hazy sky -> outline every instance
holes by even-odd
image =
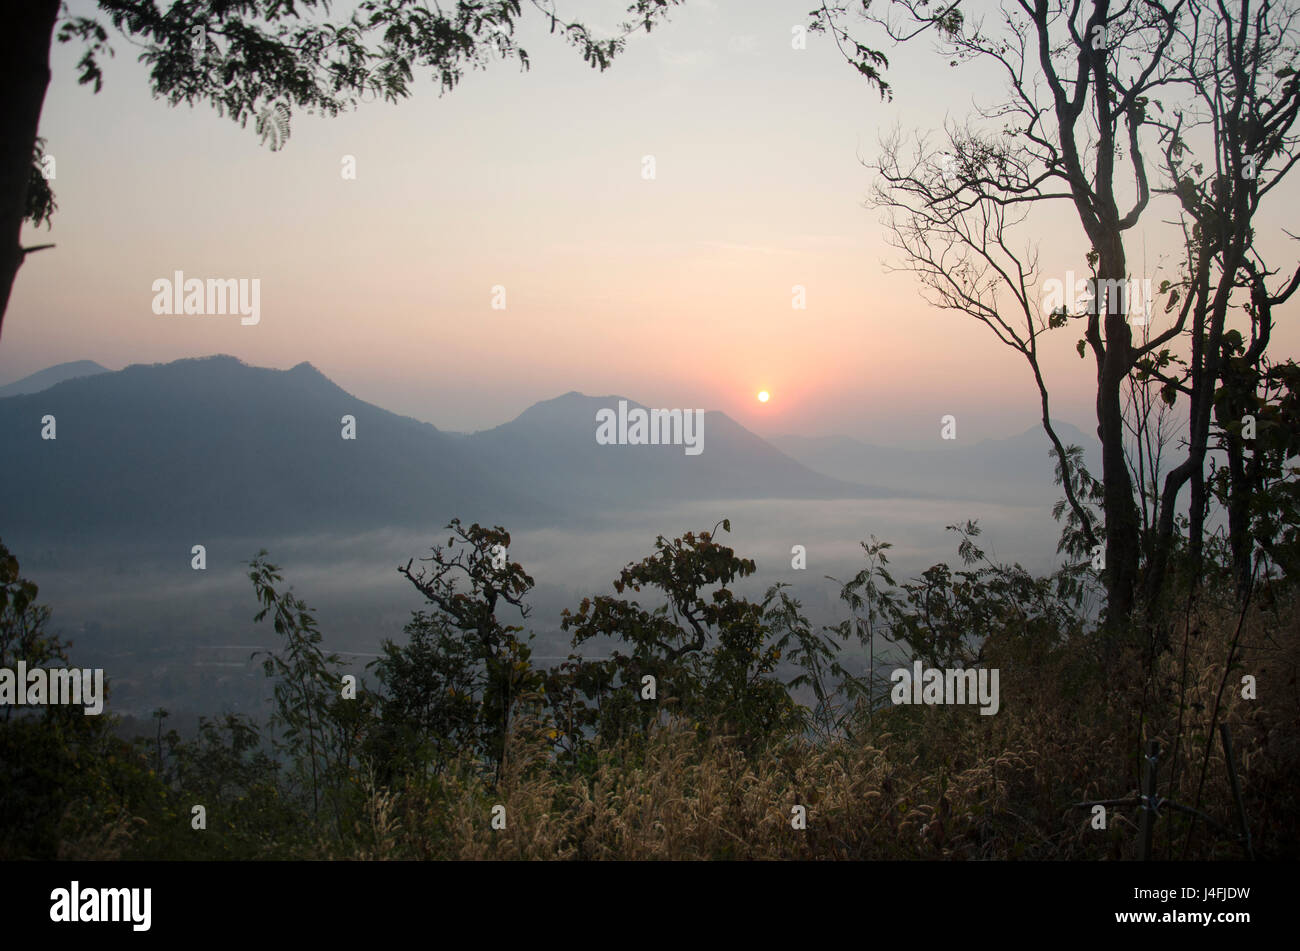
[[[394,105],[374,103],[334,120],[295,114],[289,143],[279,153],[205,106],[174,109],[152,98],[133,46],[115,33],[101,94],[75,83],[76,47],[58,47],[40,131],[57,163],[54,230],[27,231],[26,243],[55,241],[57,248],[31,256],[20,272],[0,343],[0,383],[65,360],[94,359],[109,367],[219,353],[282,369],[307,360],[358,397],[450,430],[486,429],[565,391],[624,395],[651,406],[720,408],[759,433],[838,433],[913,445],[939,439],[939,416],[957,414],[961,440],[1006,435],[1036,422],[1036,392],[1023,361],[970,319],[925,305],[912,274],[884,270],[899,255],[885,244],[878,213],[863,208],[879,136],[897,124],[928,130],[999,99],[1002,81],[984,66],[950,67],[923,41],[890,52],[894,101],[883,103],[822,35],[810,35],[806,51],[791,49],[791,27],[807,21],[808,0],[688,0],[662,29],[638,36],[603,75],[529,16],[519,37],[533,58],[530,72],[500,61],[440,99],[426,80],[413,99]],[[155,316],[151,283],[178,270],[188,277],[261,279],[261,322],[245,327],[237,317]],[[1053,335],[1044,362],[1060,416],[1091,430],[1095,368],[1074,353],[1074,334]],[[1086,244],[1071,209],[1064,205],[1021,236],[1042,245],[1046,277],[1085,271]],[[1171,207],[1157,204],[1128,244],[1132,267],[1141,268],[1173,237]],[[561,4],[589,22],[613,26],[625,1]],[[1297,351],[1292,305],[1280,312],[1273,349],[1279,358]],[[806,286],[807,310],[790,307],[794,284]],[[491,309],[493,285],[506,287],[506,310]],[[339,174],[346,154],[356,157],[356,180]],[[641,178],[645,155],[655,156],[656,179]]]

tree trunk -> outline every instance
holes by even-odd
[[[1132,366],[1132,338],[1126,308],[1110,300],[1095,299],[1095,306],[1105,310],[1100,316],[1105,330],[1105,351],[1098,363],[1098,390],[1097,401],[1098,433],[1102,448],[1105,525],[1105,585],[1107,593],[1107,627],[1112,633],[1124,629],[1133,611],[1140,558],[1140,526],[1132,482],[1124,447],[1123,387]],[[1100,236],[1098,280],[1127,281],[1126,260],[1118,229],[1111,225]]]
[[[41,112],[50,77],[49,58],[54,28],[60,5],[59,0],[19,0],[0,6],[0,87],[4,92],[0,113],[0,278],[0,331],[6,313],[14,280],[23,258],[20,242],[22,224],[25,217],[33,156]]]
[[[1251,556],[1253,552],[1253,540],[1250,534],[1250,519],[1249,506],[1252,494],[1258,487],[1249,470],[1256,468],[1256,457],[1247,462],[1244,453],[1245,445],[1241,439],[1229,433],[1227,441],[1229,477],[1227,489],[1228,535],[1230,546],[1235,590],[1238,601],[1244,602],[1250,586],[1251,576]],[[1220,420],[1220,425],[1226,432],[1233,419]],[[1254,452],[1258,454],[1260,450],[1256,448]]]

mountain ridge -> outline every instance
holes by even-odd
[[[307,361],[286,370],[252,366],[226,353],[67,378],[43,390],[0,399],[0,458],[18,461],[0,471],[0,523],[6,533],[162,540],[188,548],[206,538],[368,530],[393,526],[438,530],[452,517],[505,525],[539,525],[672,502],[733,498],[862,498],[877,494],[864,486],[817,473],[789,457],[722,413],[706,412],[702,455],[687,456],[679,445],[607,446],[597,445],[595,410],[625,397],[587,397],[576,390],[533,405],[497,428],[464,435],[445,433],[429,422],[391,412],[348,393]]]

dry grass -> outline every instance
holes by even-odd
[[[982,717],[975,708],[899,707],[880,712],[853,737],[822,745],[793,741],[751,757],[728,737],[702,737],[679,722],[631,742],[596,748],[593,767],[580,773],[556,767],[540,723],[516,729],[499,783],[463,764],[439,780],[371,791],[369,847],[349,853],[354,857],[474,859],[1098,859],[1135,857],[1137,811],[1112,808],[1106,831],[1093,830],[1090,810],[1068,808],[1073,801],[1124,797],[1137,791],[1140,740],[1158,738],[1163,746],[1159,795],[1195,805],[1209,724],[1237,619],[1222,606],[1200,611],[1188,627],[1185,678],[1181,637],[1148,679],[1092,670],[1064,652],[1023,664],[1009,651],[991,660],[1002,672],[1000,713]],[[1298,804],[1294,781],[1300,758],[1300,697],[1297,692],[1296,616],[1256,611],[1244,623],[1239,654],[1245,666],[1229,675],[1218,718],[1230,724],[1245,803],[1257,849],[1263,856],[1296,857]],[[1237,824],[1218,736],[1212,742],[1199,808],[1226,827]],[[1182,857],[1189,820],[1162,811],[1157,827],[1156,858]],[[1200,823],[1187,850],[1188,858],[1238,858],[1241,847]],[[1255,675],[1259,700],[1241,698],[1241,674]],[[807,830],[791,828],[792,805],[807,807]],[[491,829],[491,807],[506,805],[506,829]],[[1139,657],[1122,660],[1121,670],[1141,671]],[[1179,735],[1179,695],[1186,701]]]

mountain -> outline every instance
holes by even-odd
[[[267,536],[303,532],[356,531],[397,524],[415,529],[440,527],[450,518],[507,520],[544,514],[549,508],[517,488],[518,482],[473,465],[452,439],[426,423],[399,416],[351,396],[306,362],[286,371],[250,367],[232,357],[218,356],[128,368],[64,381],[43,392],[0,399],[0,524],[5,530],[45,535],[183,540],[186,548],[206,537]],[[355,416],[357,439],[342,439],[342,416]],[[43,418],[53,415],[56,439],[42,439]]]
[[[466,443],[479,463],[496,471],[516,470],[538,496],[571,507],[638,507],[666,502],[735,498],[859,498],[878,495],[862,486],[811,471],[720,412],[704,412],[700,454],[688,455],[682,445],[599,445],[595,438],[598,411],[608,409],[617,413],[621,396],[592,397],[573,392],[534,405],[509,423],[466,437]],[[628,413],[646,406],[627,400]]]
[[[93,361],[81,360],[56,365],[0,387],[0,398],[40,392],[66,380],[108,372],[107,368]]]
[[[767,441],[808,468],[836,478],[865,483],[897,495],[919,495],[948,499],[971,499],[1019,504],[1052,504],[1062,493],[1054,483],[1055,459],[1049,455],[1051,444],[1041,427],[1034,427],[1008,439],[991,439],[968,445],[959,440],[939,441],[935,449],[905,449],[876,446],[846,437],[779,436]],[[1091,473],[1100,476],[1100,448],[1097,440],[1067,422],[1053,423],[1063,445],[1077,444],[1085,448],[1085,463]]]
[[[395,526],[420,531],[438,529],[452,517],[521,528],[658,503],[720,498],[833,498],[871,495],[864,487],[812,472],[719,412],[704,416],[703,453],[688,456],[681,445],[597,445],[596,410],[618,406],[619,397],[594,398],[575,393],[537,404],[503,427],[468,435],[451,435],[423,422],[394,414],[349,395],[306,362],[286,371],[252,367],[230,356],[216,356],[149,365],[65,380],[39,393],[0,398],[0,526],[6,534],[191,545],[208,538],[265,537],[326,532],[348,533]],[[342,438],[344,415],[356,417],[356,440]],[[55,439],[43,439],[47,417],[53,417]]]

